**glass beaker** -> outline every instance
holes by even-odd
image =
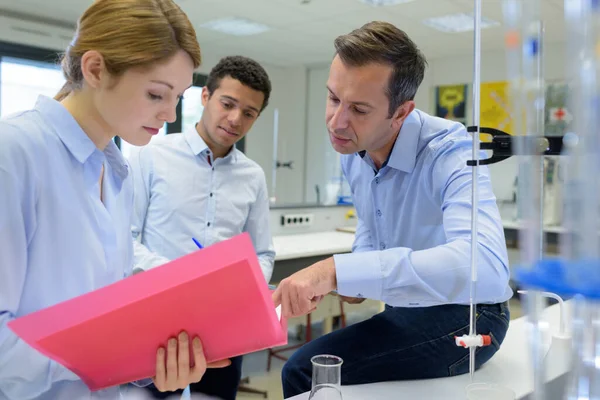
[[[313,366],[312,379],[312,389],[310,393],[309,400],[342,400],[341,385],[341,368],[343,361],[340,357],[329,355],[318,355],[311,358],[311,362]]]

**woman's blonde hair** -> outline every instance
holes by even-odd
[[[73,90],[80,89],[83,83],[83,77],[81,69],[81,59],[86,52],[92,50],[98,51],[103,57],[106,68],[111,75],[118,77],[132,67],[147,67],[168,59],[181,49],[190,55],[196,69],[201,63],[201,53],[194,28],[184,12],[171,0],[96,0],[79,19],[74,37],[63,56],[61,62],[64,75],[67,81],[55,97],[58,101],[63,99]]]

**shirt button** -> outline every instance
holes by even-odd
[[[207,226],[209,226],[210,228],[211,223],[209,222],[208,221]]]
[[[375,179],[376,184],[379,184],[380,181],[378,177],[376,178]]]
[[[381,217],[382,216],[382,212],[380,210],[376,210],[378,211],[376,212],[378,217]]]
[[[213,193],[212,192],[208,195],[211,197],[213,197]]]
[[[212,167],[212,171],[214,171],[214,169],[216,168]]]
[[[380,243],[380,247],[383,251],[383,249],[386,249],[386,244],[383,242]]]

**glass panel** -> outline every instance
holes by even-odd
[[[0,58],[0,117],[4,117],[13,113],[33,108],[39,95],[45,95],[53,98],[63,85],[65,81],[60,66],[52,63],[38,62],[7,57]]]

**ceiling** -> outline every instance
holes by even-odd
[[[407,32],[429,59],[458,55],[471,56],[473,49],[473,33],[443,33],[424,25],[421,21],[426,18],[461,12],[473,12],[473,0],[418,0],[392,6],[377,7],[368,5],[356,0],[176,0],[188,15],[195,26],[203,53],[216,57],[234,54],[242,54],[256,59],[261,62],[277,66],[310,65],[330,62],[333,51],[333,41],[338,35],[347,33],[369,21],[382,20],[391,22]],[[77,0],[0,0],[0,14],[9,12],[28,17],[42,18],[70,26],[92,1]],[[241,37],[215,32],[199,26],[213,19],[225,17],[241,17],[269,25],[273,30],[251,36]],[[564,43],[565,31],[563,0],[538,0],[541,4],[542,17],[545,22],[547,43]],[[503,26],[482,30],[482,50],[501,49],[503,45]],[[482,16],[502,22],[502,0],[482,0]]]

